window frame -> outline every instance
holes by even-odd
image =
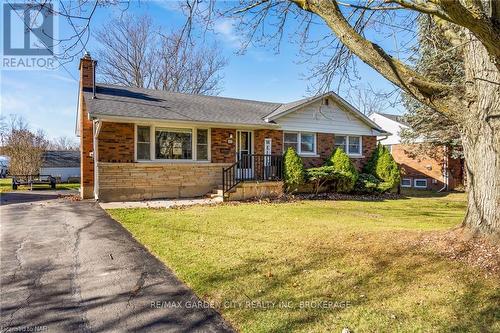
[[[151,146],[154,145],[151,134],[152,136],[151,126],[145,125],[140,125],[140,124],[135,126],[135,141],[134,146],[135,144],[134,151],[135,155],[134,157],[136,161],[150,161],[152,156],[152,151],[153,151]],[[139,159],[138,156],[138,144],[141,143],[147,143],[145,142],[139,142],[138,138],[139,134],[138,129],[140,127],[145,127],[149,128],[149,159]]]
[[[362,136],[356,135],[350,135],[348,136],[347,137],[347,148],[348,152],[346,153],[350,156],[362,156]],[[359,138],[359,151],[355,153],[352,153],[349,151],[351,138]]]
[[[354,157],[362,157],[363,155],[363,136],[359,135],[350,135],[340,134],[338,135],[334,134],[335,137],[334,142],[334,148],[337,148],[337,145],[335,143],[335,139],[338,137],[345,137],[345,145],[343,149],[345,153],[349,156]],[[355,138],[353,137],[359,138],[359,153],[350,153],[349,150],[350,138]]]
[[[402,178],[401,181],[401,187],[407,188],[411,188],[412,186],[412,179],[410,178]],[[406,186],[403,182],[405,181],[409,181],[409,184],[407,185]]]
[[[204,162],[210,162],[211,160],[211,141],[210,128],[207,128],[201,127],[199,128],[195,128],[194,132],[196,137],[193,141],[195,141],[194,143],[194,147],[193,151],[195,155],[193,155],[193,159],[197,161]],[[207,147],[207,159],[205,160],[199,160],[198,157],[198,145],[206,145]],[[207,132],[207,140],[206,144],[199,144],[198,141],[198,130],[206,130]]]
[[[194,135],[194,130],[190,128],[184,128],[172,127],[158,126],[160,127],[155,127],[154,136],[155,152],[154,159],[158,161],[190,161],[194,160],[194,156],[195,150],[193,149]],[[176,159],[160,158],[157,157],[157,132],[175,133],[190,134],[191,154],[191,158],[180,158]],[[182,151],[185,149],[181,146]]]
[[[284,131],[283,134],[283,151],[286,151],[287,147],[285,150],[285,145],[287,142],[286,143],[285,138],[286,134],[295,134],[297,139],[296,144],[296,152],[299,153],[300,145],[300,141],[299,132]]]
[[[185,163],[189,162],[198,163],[211,163],[211,128],[206,126],[195,127],[183,126],[179,126],[175,124],[168,124],[135,123],[134,144],[134,154],[135,162],[142,163],[149,163],[153,162],[160,163]],[[156,129],[167,128],[191,131],[191,143],[192,159],[156,159]],[[150,160],[141,160],[137,159],[137,155],[138,133],[137,128],[138,126],[149,127],[150,131]],[[197,160],[197,130],[199,129],[207,130],[208,160]]]
[[[415,178],[413,182],[414,187],[417,188],[424,189],[428,188],[428,182],[426,178]],[[425,182],[425,186],[419,186],[417,185],[417,181],[423,181]]]
[[[317,133],[313,132],[301,131],[283,131],[283,151],[285,151],[285,135],[288,134],[296,134],[297,136],[297,147],[296,151],[298,155],[308,157],[316,157],[317,155]],[[302,134],[311,134],[313,137],[313,152],[302,152]]]

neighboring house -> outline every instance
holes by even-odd
[[[419,154],[415,157],[416,146],[418,142],[414,144],[402,144],[400,134],[403,129],[409,128],[401,116],[383,113],[373,113],[368,117],[386,131],[393,134],[386,136],[380,136],[378,141],[389,148],[395,160],[402,168],[401,186],[405,188],[430,189],[437,190],[452,190],[463,185],[464,178],[463,177],[464,170],[463,159],[454,159],[447,155],[444,147],[436,149],[435,156],[430,156]]]
[[[56,178],[57,180],[62,182],[73,181],[79,181],[80,177],[80,151],[45,151],[42,156],[42,166],[39,171],[40,175],[49,175]]]
[[[321,166],[337,146],[346,150],[356,165],[360,168],[371,155],[376,145],[377,136],[387,134],[376,124],[334,93],[330,93],[285,104],[169,92],[125,87],[95,83],[94,76],[96,63],[88,54],[80,61],[80,95],[76,130],[81,139],[81,193],[83,198],[94,198],[105,201],[202,196],[218,188],[226,190],[244,181],[260,180],[265,181],[279,181],[281,177],[281,158],[286,147],[294,147],[302,158],[306,167]]]
[[[0,178],[4,178],[8,175],[8,171],[10,160],[10,158],[9,157],[4,155],[0,155]]]

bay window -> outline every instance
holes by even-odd
[[[311,155],[316,154],[316,133],[300,132],[284,132],[284,152],[291,146],[298,154],[307,155]]]
[[[361,136],[342,136],[336,135],[335,138],[335,145],[334,143],[335,148],[340,148],[349,155],[361,155],[362,153],[362,141]]]

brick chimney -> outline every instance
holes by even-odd
[[[80,192],[82,199],[89,199],[94,198],[94,161],[92,156],[93,154],[93,122],[89,118],[85,101],[83,97],[83,91],[93,91],[94,87],[94,78],[96,61],[92,59],[89,53],[85,53],[84,57],[80,61],[79,67],[80,73],[80,119],[79,119],[81,164],[81,187]]]

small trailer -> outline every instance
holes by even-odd
[[[13,175],[12,178],[12,189],[17,190],[19,185],[26,185],[30,186],[30,190],[33,190],[33,185],[41,185],[45,184],[49,185],[51,189],[56,189],[56,179],[50,175]]]

